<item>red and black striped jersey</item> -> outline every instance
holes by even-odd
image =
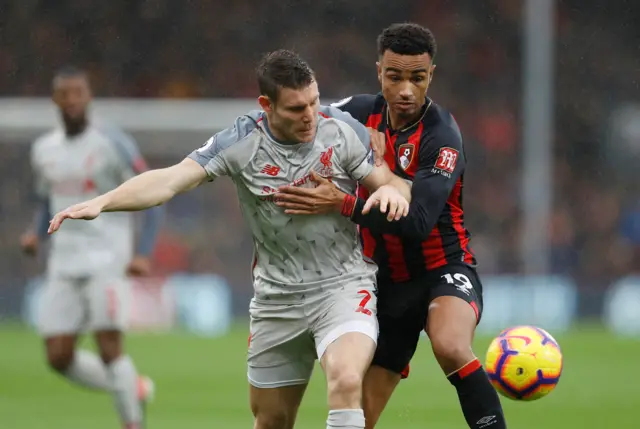
[[[360,233],[365,255],[375,261],[379,267],[379,277],[383,280],[400,282],[423,277],[428,271],[453,263],[463,263],[475,266],[476,260],[469,246],[470,232],[465,228],[462,196],[466,161],[460,129],[451,114],[428,98],[418,121],[400,130],[391,130],[387,117],[387,104],[382,95],[357,95],[338,102],[333,105],[349,113],[356,119],[367,126],[378,130],[386,135],[385,161],[395,174],[412,182],[411,201],[408,215],[400,220],[390,222],[386,220],[386,215],[375,209],[365,216],[361,212],[368,192],[360,186],[357,200],[351,219],[360,225]]]

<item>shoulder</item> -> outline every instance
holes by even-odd
[[[367,119],[367,115],[363,116],[360,116],[356,113],[333,106],[321,106],[319,110],[319,114],[321,117],[319,121],[319,127],[326,126],[329,124],[335,123],[337,128],[343,135],[348,136],[353,139],[354,132],[358,139],[364,146],[369,147],[370,143],[370,134],[366,127]]]
[[[434,102],[432,102],[422,121],[423,129],[421,137],[422,141],[430,142],[432,147],[442,147],[447,146],[457,149],[461,149],[463,145],[463,139],[460,129],[451,112]]]
[[[366,123],[368,118],[371,114],[375,114],[379,110],[381,110],[384,103],[384,99],[381,94],[374,95],[372,94],[359,94],[350,96],[331,104],[330,107],[336,108],[348,113],[362,123]]]
[[[114,125],[101,124],[93,127],[93,130],[100,138],[104,148],[111,155],[113,160],[119,165],[125,165],[132,166],[135,173],[140,173],[147,170],[147,166],[139,150],[137,143],[133,137]]]
[[[252,135],[254,131],[258,130],[259,123],[263,120],[261,111],[256,110],[236,118],[233,125],[221,131],[216,133],[208,139],[202,147],[196,150],[198,154],[212,157],[235,146],[244,141],[248,141],[248,137]]]
[[[365,126],[347,114],[342,113],[348,117],[328,117],[324,115],[320,119],[318,125],[318,133],[322,140],[335,143],[346,144],[347,146],[358,143],[368,148],[370,144],[370,136],[369,132]]]
[[[382,104],[385,102],[381,94],[357,94],[342,99],[336,102],[331,104],[331,106],[345,110],[345,109],[349,109],[370,110],[378,104],[380,104],[380,100],[382,100]]]
[[[111,124],[104,124],[96,125],[92,127],[93,131],[113,148],[119,152],[129,153],[133,150],[137,150],[137,145],[133,137],[125,132],[120,128]]]
[[[32,148],[37,148],[55,145],[60,143],[64,135],[63,131],[57,128],[49,131],[39,136],[33,141]]]
[[[64,137],[64,133],[62,129],[55,128],[41,135],[34,140],[31,146],[31,152],[32,156],[38,156],[38,154],[44,151],[53,150],[61,144]]]
[[[256,110],[236,118],[232,126],[214,134],[199,148],[193,151],[188,157],[198,163],[206,169],[208,165],[224,166],[224,174],[232,175],[241,170],[247,165],[254,156],[261,140],[262,133],[259,129],[259,125],[262,120],[262,111]]]

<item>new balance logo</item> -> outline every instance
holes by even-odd
[[[263,168],[260,172],[271,176],[275,176],[279,173],[281,169],[280,167],[268,164],[263,167]]]
[[[492,425],[497,422],[495,414],[491,416],[486,416],[477,421],[478,429],[480,429],[488,427]]]

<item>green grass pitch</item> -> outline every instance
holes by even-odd
[[[131,334],[126,345],[141,371],[154,377],[158,388],[156,400],[149,408],[149,429],[187,428],[192,429],[218,428],[245,429],[252,427],[252,420],[248,407],[248,392],[245,373],[246,329],[238,326],[228,336],[212,339],[191,336],[186,334]],[[582,328],[556,337],[562,347],[565,359],[564,373],[556,391],[539,401],[530,403],[518,403],[502,399],[510,429],[542,429],[594,428],[607,426],[618,429],[638,427],[637,409],[640,404],[638,361],[640,354],[640,341],[618,339],[597,328]],[[45,367],[41,343],[35,334],[20,327],[0,327],[0,427],[15,429],[113,429],[119,427],[108,396],[76,388],[48,371]],[[379,424],[379,429],[452,429],[465,428],[455,392],[441,373],[433,358],[427,341],[423,340],[413,364],[411,378],[402,382]],[[318,367],[302,406],[296,428],[303,429],[323,428],[326,415],[324,378]],[[478,338],[475,344],[476,352],[482,357],[491,338]]]

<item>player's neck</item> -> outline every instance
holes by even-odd
[[[403,130],[413,125],[422,120],[427,110],[431,104],[431,100],[427,100],[416,113],[410,117],[403,117],[395,113],[387,106],[387,124],[393,131]]]
[[[270,136],[272,140],[279,144],[286,145],[291,145],[296,144],[299,142],[294,142],[287,140],[285,136],[275,127],[272,127],[269,123],[268,118],[265,117],[264,128],[269,136]]]
[[[270,127],[267,121],[266,123],[266,129],[271,136],[273,140],[275,140],[277,143],[286,144],[288,143],[286,139],[283,134],[278,131],[277,128]]]
[[[388,116],[389,126],[394,130],[399,130],[403,129],[412,124],[418,121],[418,119],[423,115],[421,110],[420,113],[413,116],[409,118],[403,117],[399,117],[401,116],[395,114],[390,111]]]
[[[76,136],[84,132],[87,127],[88,123],[87,119],[82,119],[84,120],[73,122],[69,122],[65,121],[64,123],[65,133],[67,136],[72,137]]]

